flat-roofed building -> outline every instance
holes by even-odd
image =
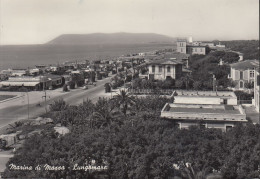
[[[28,76],[23,76],[19,77],[8,77],[10,78],[6,81],[4,81],[0,82],[0,86],[3,87],[11,87],[19,89],[19,88],[24,87],[30,90],[39,90],[43,88],[48,88],[50,86],[51,82],[47,77],[41,76],[34,77]]]
[[[12,73],[11,76],[20,76],[29,75],[29,69],[12,69]]]
[[[219,128],[225,131],[232,127],[237,123],[243,122],[241,123],[247,122],[245,111],[241,105],[237,105],[237,100],[236,95],[232,92],[215,92],[193,91],[176,91],[174,94],[174,103],[166,103],[161,112],[161,117],[171,119],[175,121],[179,126],[181,128],[187,128],[193,125],[200,125],[209,128]]]
[[[24,87],[30,90],[39,90],[53,88],[61,86],[63,82],[62,79],[62,77],[58,75],[47,74],[43,76],[34,76],[36,77],[30,76],[13,77],[9,77],[9,79],[5,81],[1,81],[0,83],[0,87],[10,87],[20,89],[18,88]]]

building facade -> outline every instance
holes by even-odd
[[[255,67],[254,62],[256,62],[256,60],[245,60],[247,61],[243,61],[231,64],[230,66],[231,68],[229,78],[233,80],[235,83],[235,89],[240,90],[245,90],[249,88],[248,84],[249,86],[250,84],[253,89],[255,77]]]
[[[260,108],[259,103],[260,99],[259,90],[260,82],[259,65],[259,61],[255,61],[254,63],[253,61],[253,65],[255,65],[255,70],[254,68],[255,73],[254,84],[254,94],[253,105],[254,105],[257,112],[260,112]]]
[[[202,55],[206,55],[208,52],[208,46],[203,44],[199,42],[187,43],[187,40],[183,38],[181,39],[177,39],[177,52],[181,53],[194,55],[195,54]]]
[[[181,62],[174,59],[164,59],[160,60],[157,60],[149,63],[148,66],[149,73],[148,74],[148,79],[160,80],[173,79],[179,79],[182,75],[182,64]]]

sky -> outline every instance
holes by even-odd
[[[154,33],[166,35],[173,37],[185,37],[192,36],[194,40],[244,40],[259,39],[259,0],[0,0],[0,45],[11,44],[40,44],[45,43],[62,34],[76,34],[101,33],[132,32],[130,33]]]

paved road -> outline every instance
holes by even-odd
[[[51,99],[47,99],[47,105],[52,103],[55,99],[62,98],[69,104],[78,104],[82,103],[84,99],[90,99],[94,102],[98,100],[99,97],[108,96],[109,96],[109,94],[105,94],[104,91],[104,84],[108,82],[110,82],[111,77],[109,77],[97,82],[97,86],[91,86],[89,89],[85,90],[81,89],[83,88],[76,89],[69,92],[67,92],[57,97],[52,97]],[[19,120],[28,118],[28,106],[26,101],[24,105],[15,105],[15,101],[14,100],[14,105],[0,109],[0,128],[1,128],[9,124]],[[29,117],[31,118],[36,117],[45,112],[45,107],[44,105],[40,106],[37,106],[36,103],[33,103],[29,105]],[[20,99],[15,99],[18,100]]]

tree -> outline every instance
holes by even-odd
[[[175,83],[175,86],[180,89],[182,89],[184,87],[184,83],[183,80],[179,79],[177,79]]]
[[[115,100],[117,102],[118,106],[121,110],[124,115],[126,116],[127,111],[128,107],[133,105],[134,103],[134,98],[129,95],[125,90],[120,90],[120,93],[115,96],[114,96],[113,100]]]
[[[202,89],[202,85],[201,81],[195,81],[193,84],[193,88],[196,90],[201,90]]]
[[[106,93],[111,92],[111,87],[110,83],[107,83],[103,86],[105,87],[105,91]]]
[[[68,87],[65,83],[63,86],[63,91],[66,92],[68,91]]]
[[[55,100],[50,106],[50,111],[61,111],[66,110],[68,106],[64,100],[62,99],[57,99],[59,100]]]
[[[69,83],[70,89],[75,89],[75,87],[76,83],[73,81],[72,81]]]
[[[96,104],[94,108],[93,116],[96,121],[95,122],[97,123],[98,127],[102,127],[104,125],[111,125],[113,117],[112,118],[112,113],[115,107],[114,101],[112,100],[110,100],[110,101],[105,98],[99,98],[99,99]]]
[[[254,88],[254,84],[251,80],[250,82],[246,81],[244,85],[246,87],[244,88],[250,89]]]

